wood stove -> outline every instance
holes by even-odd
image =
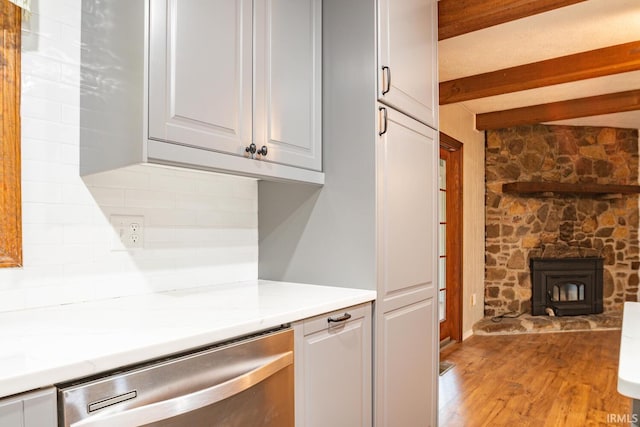
[[[559,316],[603,313],[603,258],[591,258],[560,258],[556,259],[536,258],[530,259],[530,265],[532,289],[532,315],[541,315],[548,314],[546,308],[553,310],[553,314]]]

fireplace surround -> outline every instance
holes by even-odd
[[[550,193],[504,192],[505,184],[517,182],[536,183],[549,183],[576,186],[638,186],[639,157],[638,144],[638,130],[588,127],[535,125],[488,131],[486,142],[485,280],[484,313],[489,318],[507,313],[531,313],[532,287],[529,259],[536,258],[604,257],[603,313],[620,312],[625,301],[638,301],[640,294],[639,200],[637,194],[594,194],[554,192]]]
[[[532,291],[531,309],[533,315],[554,315],[559,316],[603,313],[603,268],[604,258],[590,257],[584,258],[534,258],[530,259],[530,264]]]

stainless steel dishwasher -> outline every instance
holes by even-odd
[[[72,427],[98,426],[123,427],[132,426],[195,427],[217,426],[242,427],[266,426],[279,427],[294,426],[294,406],[293,331],[289,328],[262,334],[224,345],[158,361],[97,378],[58,385],[59,426]]]

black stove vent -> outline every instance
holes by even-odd
[[[551,314],[546,309],[553,309],[553,314],[557,316],[591,314],[603,313],[603,258],[561,258],[557,259],[539,258],[531,258],[530,263],[532,290],[532,315],[539,315]]]

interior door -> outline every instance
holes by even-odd
[[[440,325],[440,342],[447,340],[462,341],[461,318],[462,268],[463,263],[462,256],[462,178],[461,174],[462,144],[450,137],[441,133],[440,138],[439,183],[439,202],[438,265],[438,309]]]

